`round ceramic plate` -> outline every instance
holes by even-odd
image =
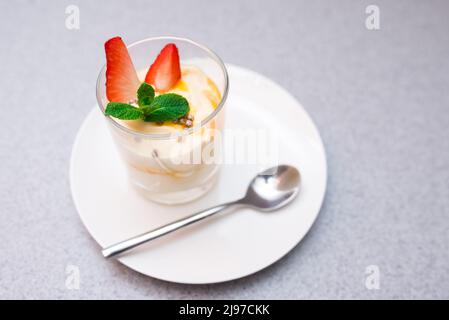
[[[291,204],[275,212],[263,213],[248,209],[239,210],[226,215],[218,216],[183,229],[134,249],[119,259],[123,264],[145,275],[173,282],[199,284],[222,282],[246,276],[262,269],[277,261],[292,249],[305,235],[318,215],[324,197],[326,185],[326,162],[324,148],[319,134],[311,119],[299,103],[287,92],[274,82],[259,74],[240,67],[229,65],[230,90],[226,107],[226,128],[270,128],[279,138],[279,163],[294,165],[301,171],[302,184],[300,194]],[[147,231],[214,205],[236,199],[244,195],[247,186],[252,177],[263,168],[259,165],[223,165],[216,185],[207,195],[191,203],[174,206],[166,206],[153,203],[143,198],[131,188],[101,112],[97,106],[87,116],[78,133],[72,152],[70,171],[71,189],[75,205],[84,224],[94,239],[103,247]]]

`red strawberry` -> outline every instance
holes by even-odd
[[[107,62],[106,67],[106,95],[109,101],[128,103],[136,98],[136,93],[139,87],[140,82],[127,49],[124,43],[120,37],[113,37],[105,43],[105,49]]]
[[[149,69],[146,75],[145,82],[155,86],[156,90],[163,92],[167,91],[171,88],[178,82],[181,77],[180,62],[179,56],[178,49],[175,44],[169,43],[163,48]]]

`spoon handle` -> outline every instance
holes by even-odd
[[[103,255],[106,258],[112,257],[136,247],[142,244],[157,238],[204,219],[224,210],[239,202],[230,202],[207,209],[190,216],[178,220],[153,230],[115,244],[108,247],[101,251]]]

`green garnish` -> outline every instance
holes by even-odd
[[[150,105],[149,105],[148,109],[145,109],[145,121],[157,122],[170,121],[176,120],[186,115],[189,111],[189,105],[187,100],[183,97],[177,94],[171,93],[156,96]]]
[[[155,94],[154,90],[152,86],[144,82],[140,86],[137,92],[138,102],[138,106],[142,107],[150,105],[154,98]]]
[[[133,120],[142,119],[149,122],[155,122],[174,121],[186,115],[190,110],[188,102],[183,96],[172,93],[162,94],[156,97],[152,86],[144,82],[140,86],[137,92],[138,101],[137,99],[138,108],[130,104],[115,102],[108,103],[105,110],[105,114],[112,117],[124,120]]]
[[[110,102],[107,106],[105,112],[106,115],[114,117],[119,119],[126,120],[130,120],[143,119],[145,115],[144,111],[129,104],[116,102]]]

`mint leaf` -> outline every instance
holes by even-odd
[[[143,82],[140,86],[137,92],[138,102],[139,107],[150,105],[154,98],[155,94],[153,87],[149,84]]]
[[[156,96],[153,101],[148,108],[145,106],[145,116],[144,120],[154,122],[160,122],[176,120],[187,114],[189,111],[189,105],[187,100],[182,96],[177,94],[171,93]]]
[[[131,120],[142,119],[144,116],[144,111],[125,103],[114,102],[110,102],[106,107],[105,111],[105,115],[124,120]]]

